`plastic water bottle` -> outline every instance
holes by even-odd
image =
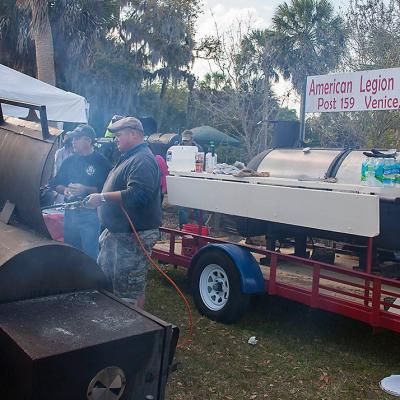
[[[375,181],[376,183],[375,176],[375,159],[373,158],[368,158],[367,161],[366,180],[367,187],[368,186],[375,186]]]
[[[394,187],[396,182],[396,169],[397,165],[396,160],[392,158],[389,158],[384,160],[384,161],[383,182],[384,186],[390,187]]]
[[[217,163],[217,154],[215,153],[215,149],[214,142],[211,141],[210,144],[206,157],[205,164],[206,172],[211,173],[212,173]]]
[[[367,185],[367,179],[368,163],[369,159],[367,157],[363,159],[361,166],[361,175],[360,182],[361,180],[361,185]]]
[[[398,170],[399,165],[397,160],[395,159],[397,158],[393,158],[392,161],[392,175],[391,180],[392,178],[392,183],[391,185],[392,187],[396,187],[398,172],[399,174],[399,168]]]
[[[396,176],[395,177],[395,186],[398,188],[400,188],[400,159],[396,158],[395,161],[396,164],[395,165]]]
[[[383,186],[384,182],[384,178],[385,160],[382,158],[376,158],[374,164],[375,164],[374,168],[375,176],[375,181],[373,186]]]

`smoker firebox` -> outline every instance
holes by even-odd
[[[162,391],[166,381],[171,354],[169,344],[175,332],[171,326],[143,312],[132,308],[110,295],[95,290],[91,290],[13,302],[0,305],[0,380],[2,389],[1,400],[91,400],[110,399],[134,400],[159,399],[163,397]]]

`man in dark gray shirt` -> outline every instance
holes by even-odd
[[[138,119],[131,117],[126,117],[112,124],[108,129],[113,134],[121,156],[117,163],[110,173],[104,185],[102,193],[90,195],[87,205],[93,207],[99,207],[99,215],[101,224],[106,228],[100,237],[100,250],[98,262],[107,276],[113,284],[115,294],[142,307],[144,303],[144,299],[148,262],[137,240],[121,207],[125,208],[145,248],[150,252],[158,238],[161,221],[160,190],[160,173],[157,162],[144,140],[144,133],[142,125]]]

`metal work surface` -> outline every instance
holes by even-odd
[[[46,141],[40,138],[40,132],[27,127],[21,122],[20,125],[6,123],[0,126],[0,211],[8,200],[16,205],[16,216],[20,222],[49,237],[48,232],[43,220],[40,206],[40,186],[47,182],[51,175],[51,168],[54,157],[55,150],[53,141]]]
[[[128,307],[112,299],[97,291],[88,291],[63,294],[9,303],[0,305],[0,329],[13,338],[23,350],[27,354],[33,359],[43,358],[107,342],[162,329],[159,325]],[[32,341],[32,337],[36,338]]]
[[[371,194],[377,195],[382,199],[393,199],[400,198],[400,188],[392,187],[381,187],[365,186],[360,184],[332,182],[327,180],[311,179],[305,179],[289,178],[253,176],[249,177],[238,177],[230,175],[214,174],[203,172],[204,173],[188,172],[180,172],[170,171],[170,175],[185,177],[200,178],[212,180],[231,182],[251,183],[253,184],[268,185],[289,187],[296,188],[313,189],[331,191],[352,193]],[[356,174],[348,172],[352,177]]]
[[[178,176],[168,176],[167,180],[169,189],[168,198],[171,204],[250,218],[324,230],[368,237],[373,237],[379,235],[379,196],[321,190],[307,189],[269,185],[262,185],[245,182],[229,182],[221,180]]]

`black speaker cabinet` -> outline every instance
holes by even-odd
[[[92,290],[58,295],[14,302],[0,305],[0,378],[1,388],[0,399],[7,400],[149,400],[163,399],[169,367],[172,361],[178,335],[177,329],[146,313],[132,308],[108,293]]]

